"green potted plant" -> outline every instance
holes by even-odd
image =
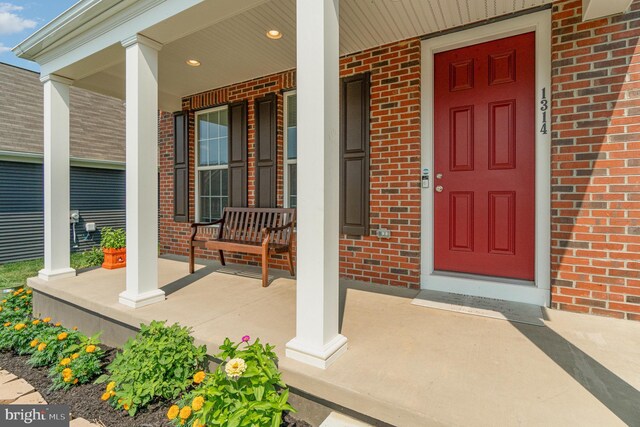
[[[104,255],[104,260],[102,267],[106,269],[114,269],[121,268],[126,266],[126,234],[124,229],[114,229],[110,227],[104,227],[101,231],[101,245]]]

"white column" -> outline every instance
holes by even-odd
[[[161,44],[140,35],[136,35],[122,42],[126,50],[126,212],[127,246],[126,290],[119,295],[119,303],[136,308],[164,300],[165,294],[158,286],[158,181],[157,174],[158,94],[158,54]]]
[[[39,272],[38,277],[45,280],[75,276],[75,270],[70,267],[70,164],[69,140],[70,136],[69,125],[69,87],[72,81],[56,75],[46,75],[41,77],[44,87],[44,265],[44,269]]]
[[[347,339],[339,333],[339,249],[338,245],[339,229],[339,18],[339,0],[297,0],[297,90],[298,156],[297,297],[296,337],[287,343],[286,355],[291,358],[324,369],[347,349]]]

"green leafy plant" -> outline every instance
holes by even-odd
[[[104,351],[99,345],[98,334],[91,337],[80,335],[77,343],[72,344],[67,347],[65,353],[69,355],[64,357],[54,366],[50,370],[49,375],[52,380],[52,385],[51,390],[63,389],[67,389],[77,384],[84,384],[94,379],[101,371],[101,362],[104,356]]]
[[[83,335],[75,330],[68,330],[57,323],[43,330],[32,342],[34,349],[30,358],[27,363],[34,367],[52,366],[63,358],[68,356],[73,353],[74,346],[79,344]],[[50,319],[46,318],[42,321]]]
[[[3,294],[0,304],[0,322],[5,323],[9,322],[14,323],[20,320],[29,318],[32,310],[32,290],[23,288],[23,287],[14,291]]]
[[[165,327],[165,322],[152,321],[149,325],[142,325],[139,333],[125,344],[122,351],[107,368],[108,373],[97,379],[96,383],[108,383],[102,399],[109,402],[113,407],[127,411],[132,417],[140,409],[157,399],[175,399],[191,385],[193,374],[204,368],[206,359],[206,346],[195,347],[194,340],[189,334],[190,330],[177,324]]]
[[[92,267],[99,266],[103,263],[104,259],[104,253],[98,248],[95,247],[89,250],[79,253],[75,263],[74,268],[79,269]]]
[[[5,350],[12,350],[20,355],[30,354],[35,350],[34,346],[30,344],[34,342],[35,337],[42,333],[42,331],[51,327],[40,319],[25,318],[15,322],[6,322],[0,335],[0,349]]]
[[[114,229],[110,227],[103,227],[101,231],[101,248],[106,249],[121,249],[126,247],[126,234],[124,229]]]
[[[283,411],[295,411],[288,403],[289,392],[281,378],[276,362],[276,356],[271,345],[262,345],[257,339],[253,344],[249,344],[249,336],[244,336],[241,344],[235,344],[227,338],[220,348],[221,352],[215,357],[223,361],[214,372],[206,375],[198,388],[188,393],[176,404],[169,409],[167,416],[176,425],[185,425],[189,427],[212,426],[236,427],[241,426],[281,426]]]

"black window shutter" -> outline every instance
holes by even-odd
[[[366,73],[341,79],[340,104],[340,220],[342,233],[350,235],[367,235],[369,227],[369,135],[370,87],[370,74]]]
[[[229,193],[229,201],[228,205],[231,207],[244,207],[248,206],[247,199],[248,186],[247,179],[248,174],[247,137],[247,101],[239,101],[241,102],[231,103],[228,108],[229,116],[229,145],[228,149],[229,157],[228,189]]]
[[[276,207],[277,201],[277,97],[275,92],[255,100],[256,145],[256,207]]]
[[[188,113],[184,112],[179,112],[174,114],[174,207],[174,222],[188,222],[189,218],[189,126]]]

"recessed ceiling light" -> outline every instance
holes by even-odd
[[[268,38],[273,39],[279,39],[282,37],[282,33],[280,31],[276,30],[268,30],[266,34]]]
[[[200,61],[194,59],[190,59],[186,61],[186,64],[193,67],[197,67],[201,65]]]

